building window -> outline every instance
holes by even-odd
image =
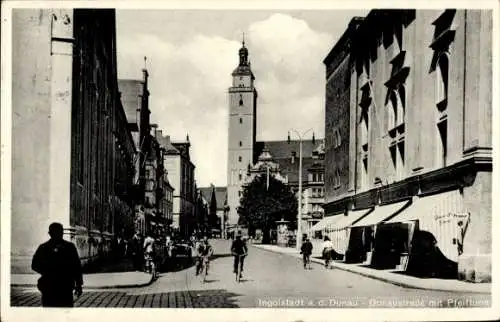
[[[341,144],[341,139],[340,130],[337,128],[336,127],[333,131],[333,147],[336,148],[340,146]]]
[[[405,174],[405,150],[404,145],[405,143],[404,138],[396,143],[391,144],[389,148],[392,162],[395,173],[396,179],[399,180],[403,179]]]
[[[241,191],[238,191],[238,197],[241,197]]]
[[[371,106],[372,100],[371,85],[371,81],[367,81],[365,85],[363,85],[361,89],[362,93],[361,96],[361,100],[359,104],[361,108],[360,131],[360,138],[361,144],[368,144],[369,128],[369,107]]]
[[[387,110],[387,123],[388,133],[405,122],[406,96],[406,81],[410,72],[411,62],[411,58],[409,53],[405,51],[400,51],[391,61],[392,68],[390,78],[384,84],[387,88],[387,92],[385,104],[389,106]]]
[[[240,116],[239,121],[239,123],[242,124],[243,122],[242,118]]]
[[[340,171],[337,169],[335,170],[334,183],[334,188],[339,188],[341,185]]]
[[[449,61],[449,54],[445,52],[440,54],[437,62],[436,75],[436,89],[435,93],[436,105],[439,111],[442,111],[446,109],[448,100],[448,83]]]
[[[243,106],[243,99],[241,94],[240,95],[239,105],[242,106]]]
[[[436,72],[436,105],[440,111],[445,109],[447,104],[448,91],[449,55],[449,49],[455,38],[456,31],[456,27],[454,20],[456,13],[455,9],[443,10],[443,13],[432,23],[435,27],[433,39],[430,46],[434,52],[432,59],[429,73]]]
[[[239,146],[242,147],[242,141],[239,141]]]
[[[361,167],[360,186],[362,189],[368,187],[368,169],[369,171],[368,162],[368,144],[366,144],[362,146],[361,161]]]
[[[242,162],[242,157],[240,155],[238,158],[239,163],[240,162]]]
[[[406,90],[404,84],[399,84],[397,89],[394,89],[389,92],[390,107],[388,109],[388,131],[392,130],[398,126],[404,123],[405,117],[405,110]]]
[[[444,119],[437,124],[438,140],[437,148],[436,151],[437,155],[436,156],[438,162],[437,166],[439,167],[443,167],[447,165],[447,129],[448,131],[447,123],[447,119]]]

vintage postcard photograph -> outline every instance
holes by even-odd
[[[135,320],[140,313],[154,320],[204,321],[220,312],[219,321],[287,319],[291,321],[375,319],[422,320],[494,318],[494,222],[498,177],[493,170],[493,146],[497,144],[498,108],[498,2],[461,3],[442,2],[429,7],[390,7],[376,2],[342,8],[338,2],[288,4],[277,2],[157,2],[46,2],[5,1],[2,6],[2,94],[2,317],[7,321],[59,312],[63,318]],[[243,310],[190,310],[202,308]]]

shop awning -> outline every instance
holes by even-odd
[[[358,227],[369,226],[378,224],[383,221],[392,216],[406,206],[411,201],[405,201],[376,207],[371,213],[354,224],[350,227]]]
[[[325,217],[319,222],[313,226],[311,228],[312,231],[321,231],[326,228],[326,227],[335,223],[343,217],[345,216],[341,213],[341,214],[334,215],[326,217]]]
[[[458,191],[454,191],[447,192],[419,198],[416,198],[411,206],[401,213],[385,222],[388,223],[399,223],[412,221],[420,219],[425,216],[429,216],[431,214],[440,213],[439,208],[444,208],[448,212],[457,212],[455,213],[464,212],[460,202],[454,200],[460,200],[457,197]]]
[[[348,212],[348,216],[343,216],[342,220],[341,220],[334,225],[333,230],[341,230],[346,228],[350,226],[350,225],[366,215],[373,210],[372,209],[372,208],[368,209],[350,211]]]

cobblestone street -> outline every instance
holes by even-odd
[[[317,264],[312,266],[312,270],[303,270],[299,259],[289,256],[251,247],[245,266],[244,278],[240,284],[236,283],[232,271],[232,258],[229,254],[229,241],[212,241],[216,251],[211,263],[210,270],[206,283],[202,283],[201,278],[195,276],[193,266],[173,272],[165,273],[154,283],[148,287],[115,290],[89,291],[84,289],[84,294],[75,303],[75,307],[174,308],[236,308],[263,307],[389,307],[403,304],[396,304],[391,300],[396,299],[408,306],[421,307],[430,307],[489,306],[490,295],[418,290],[401,287],[340,270],[328,270]],[[34,289],[11,288],[11,306],[40,306],[40,296],[38,291]]]

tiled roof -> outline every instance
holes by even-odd
[[[173,154],[179,154],[180,152],[171,142],[167,142],[169,143],[166,143],[164,148],[165,148],[166,153],[170,155]]]
[[[298,184],[299,178],[298,173],[299,175],[299,161],[298,156],[293,163],[291,158],[276,159],[280,166],[280,174],[284,177],[288,177],[288,184]],[[303,169],[302,174],[302,181],[305,185],[308,179],[308,173],[307,169],[311,167],[316,160],[311,157],[306,157],[308,158],[303,157],[302,162]]]
[[[258,157],[264,148],[264,144],[268,147],[270,152],[274,159],[289,158],[292,156],[292,151],[295,151],[297,158],[299,157],[299,141],[293,139],[289,144],[287,140],[283,141],[264,141],[256,142],[255,148],[255,152]],[[303,140],[302,148],[303,158],[310,157],[312,156],[312,152],[323,142],[323,139],[316,139],[314,143],[310,140]]]
[[[260,155],[266,144],[273,158],[273,160],[279,164],[280,174],[284,177],[288,177],[288,183],[293,184],[298,184],[299,162],[299,141],[278,141],[263,141],[259,142],[256,142],[256,149],[257,156]],[[310,140],[304,140],[302,150],[303,156],[302,161],[303,165],[302,178],[303,183],[307,182],[309,173],[307,170],[313,167],[322,166],[324,165],[324,160],[312,157],[314,150],[323,145],[324,139],[316,139],[314,143]],[[292,152],[295,151],[296,159],[292,161]]]

